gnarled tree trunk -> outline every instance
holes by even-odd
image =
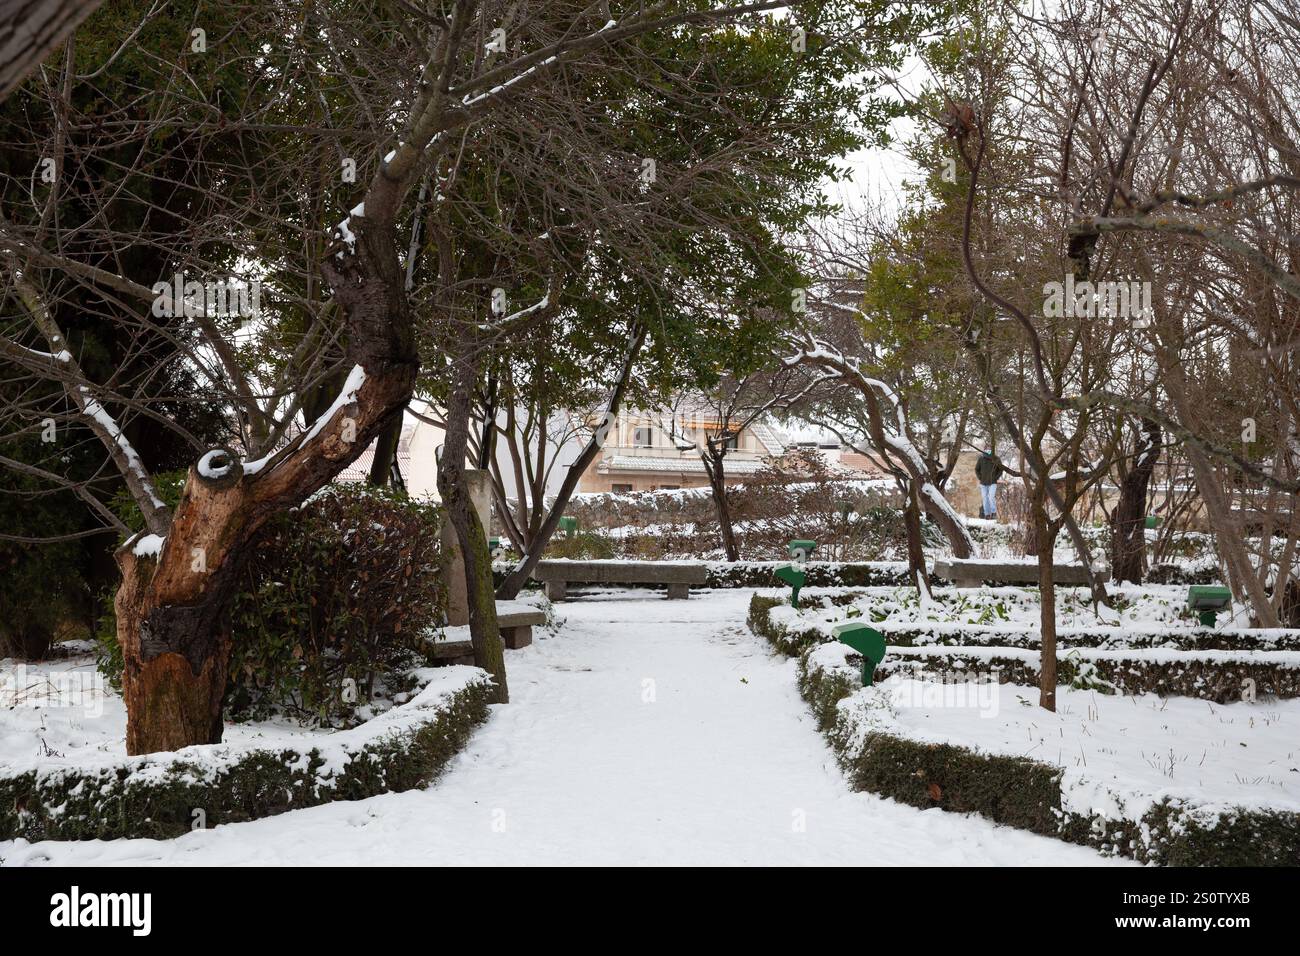
[[[270,515],[301,502],[358,457],[383,426],[409,404],[420,365],[390,221],[352,217],[356,254],[328,258],[322,268],[347,319],[349,357],[355,364],[338,399],[298,444],[247,470],[229,448],[208,456],[204,473],[193,466],[157,557],[135,554],[132,540],[117,553],[123,581],[115,600],[119,640],[124,660],[124,696],[128,711],[127,748],[131,755],[221,741],[221,705],[226,682],[230,640],[224,617],[257,532]]]

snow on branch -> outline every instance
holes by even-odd
[[[151,480],[136,450],[120,429],[116,421],[107,411],[99,401],[94,398],[87,386],[79,384],[76,391],[82,396],[78,402],[84,415],[91,419],[97,426],[96,431],[116,445],[121,454],[127,469],[139,482],[156,508],[162,509],[166,507],[154,490]]]
[[[910,478],[924,497],[949,520],[973,554],[974,544],[965,521],[930,480],[928,466],[907,433],[905,413],[898,395],[887,383],[862,373],[859,361],[822,342],[816,340],[805,331],[806,343],[798,352],[781,360],[787,366],[805,364],[823,368],[844,379],[856,382],[859,391],[869,397],[878,393],[889,403],[893,411],[893,422],[892,426],[880,415],[880,425],[885,446],[880,452],[890,451],[903,460]]]
[[[507,325],[516,320],[549,307],[550,303],[550,296],[549,292],[537,302],[532,305],[505,316],[492,323],[483,326],[484,329],[499,328]]]
[[[353,367],[338,395],[326,411],[322,413],[308,429],[291,444],[280,450],[271,452],[259,459],[242,463],[243,475],[255,475],[264,470],[270,464],[287,456],[292,449],[309,443],[324,429],[338,411],[356,402],[356,396],[366,379],[365,369],[359,364]]]

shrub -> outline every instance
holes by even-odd
[[[425,634],[443,620],[446,600],[438,509],[392,492],[358,485],[331,486],[298,508],[273,517],[261,531],[229,612],[233,645],[226,705],[229,719],[238,720],[285,714],[312,725],[348,726],[364,718],[374,703],[409,689],[411,668],[428,663]],[[116,685],[120,676],[121,660],[110,606],[99,631],[100,667]]]
[[[614,544],[607,536],[588,531],[579,531],[568,535],[561,533],[554,535],[548,543],[544,553],[546,558],[564,558],[582,560],[594,560],[615,558]]]

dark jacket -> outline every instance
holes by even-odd
[[[1004,472],[1004,468],[995,456],[984,454],[979,457],[975,466],[976,477],[981,485],[991,485],[996,483]]]

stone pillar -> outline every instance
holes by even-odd
[[[979,515],[981,504],[978,480],[975,475],[974,466],[979,456],[978,452],[966,450],[959,453],[957,464],[947,484],[945,494],[955,510],[964,515],[972,517]],[[1004,476],[1003,481],[1009,480],[1009,476]]]
[[[453,626],[467,625],[469,621],[468,612],[467,589],[465,578],[464,563],[454,530],[449,521],[445,521],[441,533],[442,545],[448,555],[448,598],[447,607],[448,625]],[[478,469],[466,469],[464,473],[469,494],[484,529],[485,537],[490,533],[490,506],[491,498],[488,472]]]

